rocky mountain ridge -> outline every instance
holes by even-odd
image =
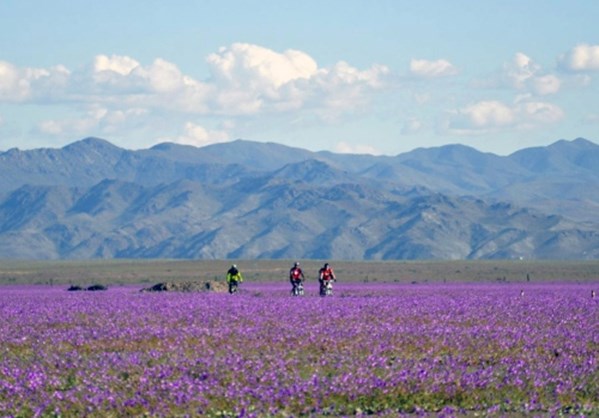
[[[204,258],[423,259],[536,258],[582,259],[599,258],[599,146],[587,140],[559,141],[547,147],[525,149],[504,158],[460,145],[418,150],[392,157],[315,152],[274,144],[239,140],[200,148],[164,143],[145,150],[127,151],[99,138],[88,138],[59,149],[9,150],[0,154],[0,258],[63,259],[112,258]]]

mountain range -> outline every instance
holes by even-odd
[[[548,146],[524,149],[503,157],[461,145],[421,148],[394,157],[316,152],[277,144],[242,140],[200,147],[165,143],[143,150],[126,150],[100,138],[86,138],[59,149],[9,150],[0,153],[0,258],[41,259],[141,258],[229,259],[233,258],[390,260],[397,259],[599,259],[599,145],[585,139],[560,140]]]

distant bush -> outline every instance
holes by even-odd
[[[87,287],[86,291],[87,290],[90,291],[103,291],[107,290],[107,287],[103,285],[97,284]]]
[[[76,285],[72,285],[66,290],[71,291],[84,291],[82,290],[91,291],[103,291],[107,290],[107,287],[103,285],[97,284],[89,286],[86,288],[81,287],[83,286]]]

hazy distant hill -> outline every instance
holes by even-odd
[[[459,145],[417,150],[393,157],[313,152],[272,143],[261,143],[241,140],[199,148],[168,143],[137,151],[121,149],[102,139],[88,138],[59,149],[9,150],[0,154],[0,258],[104,258],[108,257],[231,258],[444,259],[485,258],[599,258],[599,146],[587,140],[559,141],[547,147],[524,149],[504,158]]]

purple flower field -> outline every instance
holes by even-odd
[[[467,284],[396,285],[336,283],[334,297],[318,298],[316,285],[308,284],[305,297],[290,297],[288,284],[244,283],[238,295],[210,293],[140,293],[136,286],[111,287],[106,292],[67,292],[65,288],[34,286],[0,288],[0,416],[114,417],[119,416],[336,416],[370,414],[393,416],[405,414],[502,416],[508,414],[595,416],[599,413],[599,298],[591,298],[591,290],[598,284]]]

